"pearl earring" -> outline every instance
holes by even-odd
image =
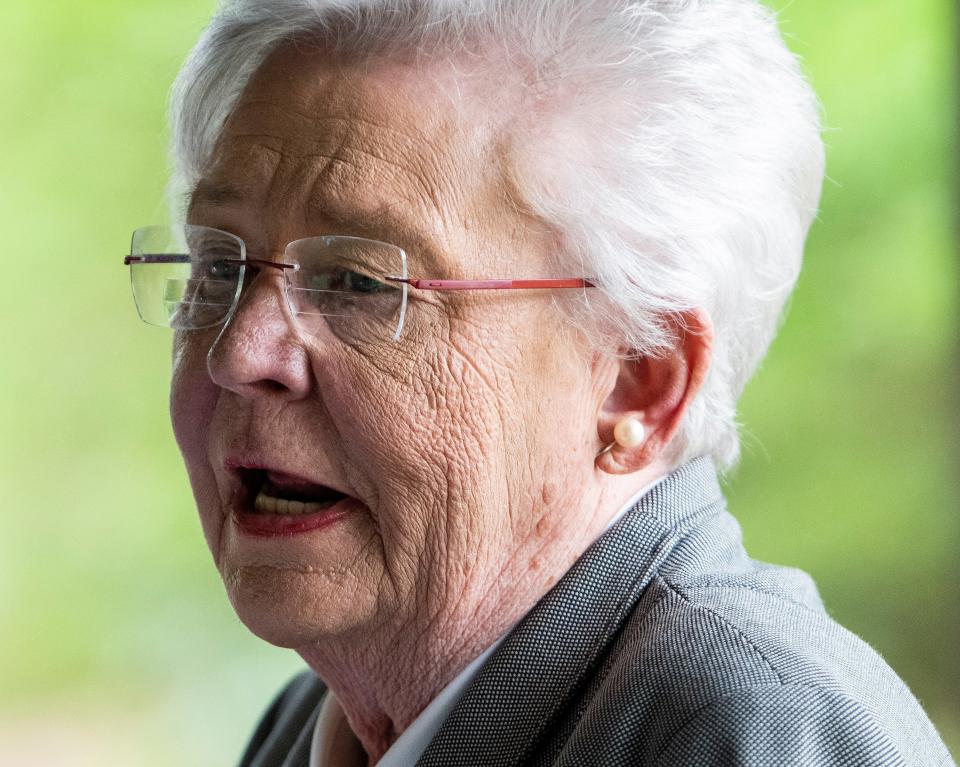
[[[623,419],[616,424],[614,431],[614,438],[616,443],[622,447],[629,448],[635,447],[641,444],[644,440],[646,435],[644,427],[641,421],[635,417],[629,417]]]
[[[635,447],[641,444],[644,440],[646,435],[644,426],[638,418],[634,417],[627,417],[618,422],[614,429],[614,441],[605,447],[597,456],[597,458],[608,452],[616,445],[627,448]]]

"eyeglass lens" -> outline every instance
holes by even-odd
[[[406,307],[406,285],[384,280],[387,275],[407,276],[406,255],[401,249],[389,244],[355,237],[323,236],[297,240],[287,246],[284,261],[297,264],[297,269],[283,269],[286,298],[301,327],[309,333],[320,333],[325,325],[341,340],[349,344],[399,339]],[[213,327],[227,320],[263,266],[248,260],[244,242],[239,237],[210,227],[185,225],[168,227],[144,227],[134,232],[131,248],[131,280],[136,304],[142,319],[148,323],[183,330]]]

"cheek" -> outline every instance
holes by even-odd
[[[429,403],[417,393],[417,376],[409,359],[375,360],[357,357],[348,359],[314,361],[314,374],[323,391],[322,400],[341,442],[345,455],[347,468],[363,476],[350,478],[371,489],[373,497],[385,502],[386,485],[394,485],[399,481],[409,484],[410,475],[422,461],[417,442],[411,440],[422,420],[430,424]],[[390,488],[390,495],[395,498],[396,488]]]
[[[195,339],[185,340],[179,336],[175,339],[169,407],[173,431],[187,470],[207,540],[215,555],[214,542],[219,535],[219,495],[216,488],[216,480],[208,459],[208,434],[212,416],[220,391],[212,382],[207,373],[205,347]]]
[[[368,488],[376,523],[389,554],[416,556],[422,555],[428,529],[443,525],[448,506],[467,483],[467,471],[482,471],[483,456],[477,445],[485,441],[483,421],[497,421],[489,418],[489,402],[481,401],[487,385],[465,357],[444,344],[428,343],[420,336],[405,355],[393,358],[329,360],[314,367],[322,387],[324,404],[339,436],[345,455],[345,464],[358,491]]]
[[[175,338],[174,347],[170,396],[170,414],[175,437],[189,469],[190,463],[205,455],[205,438],[219,390],[209,378],[206,365],[206,348],[195,336],[187,337],[181,334]]]

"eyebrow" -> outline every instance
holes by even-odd
[[[324,205],[310,205],[308,212],[319,215],[344,228],[368,232],[374,232],[385,228],[408,235],[415,231],[411,226],[393,213],[395,205],[385,204],[368,213],[361,214],[347,207]],[[241,187],[228,184],[221,184],[201,179],[188,194],[188,200],[190,207],[201,205],[223,206],[230,205],[242,205],[249,197]]]
[[[415,256],[419,268],[437,271],[442,263],[437,245],[429,235],[414,224],[395,213],[396,204],[385,204],[372,211],[361,214],[349,209],[329,207],[323,209],[322,215],[337,227],[338,231],[344,233],[353,232],[360,236],[378,240],[385,240],[395,245],[403,246],[408,253]]]
[[[356,230],[372,234],[383,231],[394,232],[409,234],[412,229],[409,224],[403,221],[391,213],[392,205],[383,205],[371,211],[364,213],[345,207],[337,206],[327,206],[316,208],[316,213],[338,226],[348,230]]]
[[[211,205],[221,205],[238,204],[246,201],[246,194],[240,187],[217,184],[202,180],[193,187],[188,196],[189,207],[193,207],[200,204]]]

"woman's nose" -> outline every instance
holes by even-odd
[[[287,301],[285,276],[269,270],[259,274],[244,289],[234,313],[227,321],[211,347],[207,357],[208,373],[215,384],[249,398],[268,394],[289,399],[300,399],[310,393],[312,378],[309,358]]]

